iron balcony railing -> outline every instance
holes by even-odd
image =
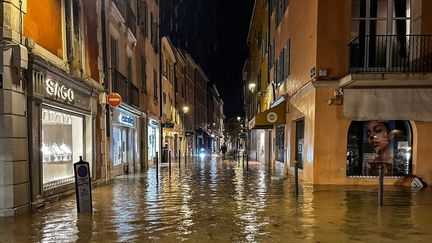
[[[122,101],[130,105],[137,107],[139,107],[139,89],[130,81],[118,71],[114,69],[112,75],[112,91],[118,93],[122,97]]]
[[[136,21],[136,17],[131,7],[130,6],[129,1],[123,0],[113,0],[113,1],[124,18],[126,22],[127,27],[130,29],[134,36],[136,36],[136,32],[137,26]]]
[[[349,43],[349,58],[350,64],[349,68],[351,73],[381,73],[404,72],[412,73],[419,72],[423,73],[432,72],[432,35],[366,35],[357,37]]]

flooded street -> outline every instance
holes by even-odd
[[[328,242],[430,242],[432,223],[432,191],[428,189],[420,192],[405,191],[392,187],[386,188],[384,207],[380,209],[377,205],[377,187],[314,186],[301,184],[300,194],[296,199],[293,186],[295,180],[291,177],[278,177],[277,172],[271,177],[262,163],[250,163],[248,173],[245,167],[233,161],[224,161],[215,158],[194,161],[185,165],[183,160],[180,171],[177,164],[173,163],[171,175],[165,163],[160,169],[160,182],[156,184],[154,167],[144,174],[117,177],[108,184],[94,189],[93,193],[94,215],[77,215],[74,195],[48,205],[33,215],[0,219],[0,242],[180,242]]]

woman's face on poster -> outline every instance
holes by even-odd
[[[386,127],[382,122],[376,121],[371,121],[367,123],[366,134],[368,138],[368,142],[371,147],[372,147],[374,151],[379,152],[383,151],[389,146],[390,138],[390,131],[388,131]]]

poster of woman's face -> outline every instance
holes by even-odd
[[[347,176],[378,176],[380,166],[384,165],[384,172],[386,176],[401,176],[408,175],[411,169],[412,139],[412,134],[409,122],[405,121],[392,120],[392,121],[371,120],[369,121],[353,121],[350,127],[348,136],[347,157]]]

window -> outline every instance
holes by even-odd
[[[141,32],[145,38],[146,37],[148,36],[148,7],[146,1],[138,1],[140,11],[138,11],[138,21],[140,26]]]
[[[287,78],[289,76],[290,72],[290,53],[291,41],[289,38],[285,47],[284,55],[284,78]]]
[[[146,67],[146,60],[144,56],[141,56],[141,79],[142,91],[143,93],[147,93],[147,84]]]
[[[379,176],[379,166],[383,163],[385,167],[385,176],[403,176],[410,175],[412,170],[412,131],[408,121],[353,121],[350,126],[348,131],[347,154],[346,165],[347,163],[347,176]]]
[[[276,62],[276,84],[281,84],[283,81],[285,76],[284,75],[284,50],[283,48],[279,54],[278,60]]]
[[[41,148],[43,164],[43,183],[45,184],[56,181],[65,180],[74,176],[73,165],[74,162],[79,161],[79,156],[82,156],[84,152],[84,117],[74,115],[49,109],[42,108],[42,146]]]
[[[278,27],[283,18],[285,12],[290,0],[275,0],[277,1],[276,6],[276,21]]]
[[[154,88],[154,99],[157,100],[158,100],[158,83],[157,72],[154,68],[153,71],[153,76],[154,80],[153,78],[154,84],[153,82]]]
[[[398,67],[406,65],[406,59],[409,55],[409,46],[412,41],[410,36],[411,30],[411,0],[352,0],[352,11],[351,38],[352,40],[350,54],[353,58],[351,60],[351,66],[360,67]]]
[[[115,38],[111,36],[111,49],[110,47],[111,53],[111,68],[117,70],[119,70],[118,55],[118,42]]]
[[[305,123],[304,119],[301,119],[295,122],[296,128],[296,137],[295,142],[296,140],[295,149],[295,160],[297,161],[299,170],[300,169],[303,169],[304,155],[304,135]]]
[[[130,82],[133,78],[132,65],[132,61],[131,57],[127,57],[127,77]]]

